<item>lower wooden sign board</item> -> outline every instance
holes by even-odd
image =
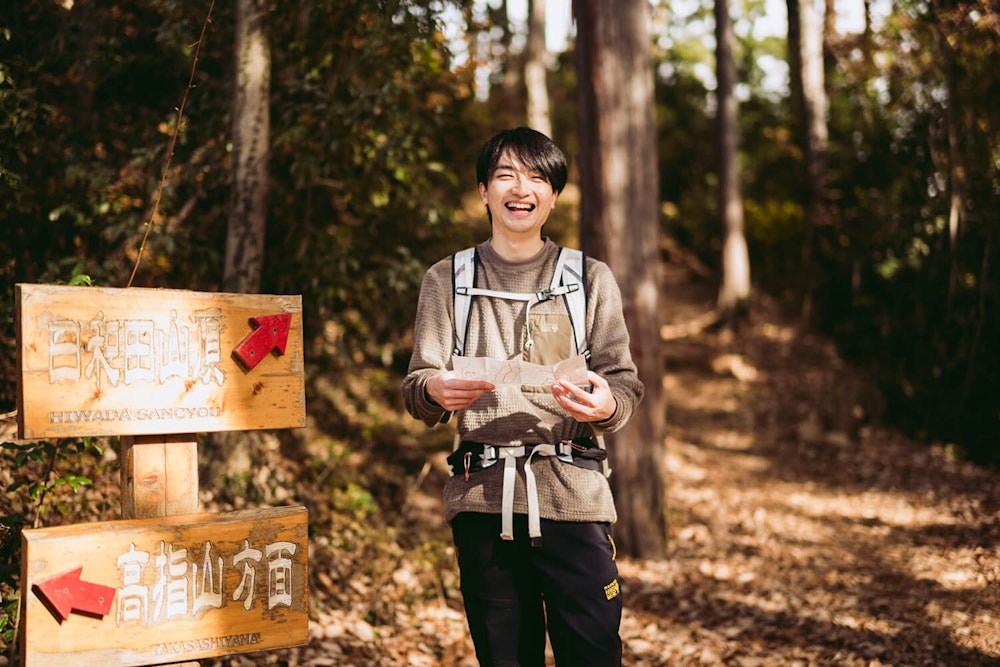
[[[299,506],[92,523],[23,531],[22,572],[22,666],[27,667],[122,667],[170,663],[302,645],[308,642],[308,524],[306,508]]]

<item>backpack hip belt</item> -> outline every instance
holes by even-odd
[[[504,462],[501,511],[501,539],[513,541],[513,508],[516,473],[516,462],[518,458],[526,458],[524,466],[528,516],[529,537],[533,539],[541,536],[539,507],[536,480],[530,465],[534,456],[554,456],[562,462],[597,471],[601,470],[602,464],[607,454],[589,438],[579,438],[572,440],[564,440],[554,444],[532,444],[515,447],[500,447],[465,441],[447,458],[455,473],[462,469],[468,481],[469,473],[493,466],[502,458]]]

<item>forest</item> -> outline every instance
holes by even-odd
[[[1000,196],[1000,6],[980,0],[770,1],[559,0],[235,0],[23,0],[0,7],[0,542],[0,667],[18,665],[21,529],[116,519],[121,500],[117,438],[18,440],[15,285],[24,283],[302,295],[307,428],[199,436],[201,499],[205,512],[295,504],[309,507],[310,643],[304,647],[214,660],[220,665],[472,665],[451,541],[439,504],[453,434],[444,425],[430,430],[406,415],[399,390],[412,348],[416,294],[431,263],[490,235],[474,179],[476,152],[500,128],[531,125],[554,137],[570,158],[570,180],[546,228],[548,237],[606,260],[622,285],[639,366],[651,391],[635,433],[623,436],[613,485],[621,516],[625,659],[631,665],[1000,665],[1000,447]],[[660,287],[653,312],[640,310],[636,284],[651,275]],[[620,191],[605,190],[612,155],[628,165]],[[607,76],[608,62],[627,63],[618,76]]]

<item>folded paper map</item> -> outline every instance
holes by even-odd
[[[549,386],[560,380],[566,380],[582,387],[589,383],[585,356],[581,354],[553,365],[540,365],[518,360],[504,360],[482,357],[453,357],[453,365],[456,375],[461,378],[489,381],[498,387],[505,385],[522,386]]]

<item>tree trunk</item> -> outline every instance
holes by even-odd
[[[269,136],[269,105],[271,68],[270,51],[264,27],[267,5],[261,0],[236,0],[235,58],[233,122],[233,188],[228,221],[223,290],[237,293],[259,293],[261,288],[268,182]],[[245,496],[252,479],[253,463],[257,453],[263,449],[268,434],[256,431],[244,432],[228,431],[208,434],[200,475],[207,488]]]
[[[873,33],[871,9],[871,0],[864,0],[864,26],[862,36],[862,48],[863,58],[867,71],[873,71],[873,60],[872,56],[873,48]]]
[[[552,136],[548,89],[546,80],[548,55],[545,43],[545,0],[529,0],[529,28],[524,73],[527,98],[527,120],[529,126],[550,137]]]
[[[73,86],[78,101],[74,109],[74,125],[79,132],[92,131],[97,124],[94,114],[94,101],[100,76],[98,60],[99,38],[97,30],[97,18],[98,6],[96,0],[84,0],[73,5],[72,11],[79,13],[79,51],[77,55],[75,65],[77,81]]]
[[[827,153],[828,148],[827,103],[824,80],[823,25],[816,7],[816,0],[806,0],[799,3],[801,76],[803,92],[803,113],[806,137],[805,153],[808,184],[807,214],[803,246],[803,276],[805,281],[802,311],[803,320],[811,319],[814,294],[817,285],[816,250],[817,230],[830,222],[826,205]]]
[[[722,280],[717,305],[721,318],[729,324],[734,324],[746,313],[750,291],[750,265],[744,229],[744,213],[739,174],[738,151],[738,103],[734,93],[736,69],[732,51],[734,36],[727,0],[715,0],[717,78],[718,82],[717,91],[718,191],[718,199],[722,222],[723,247],[722,260]]]
[[[502,48],[502,53],[509,54],[511,50],[511,46],[513,35],[506,0],[503,0],[496,5],[492,3],[487,3],[487,11],[489,19],[489,30],[495,27],[500,29],[500,34],[499,43]]]
[[[960,274],[958,245],[965,217],[965,195],[967,184],[965,164],[960,144],[961,131],[958,111],[961,107],[957,100],[958,76],[955,56],[951,48],[940,16],[941,10],[938,2],[933,2],[933,7],[935,43],[939,54],[938,61],[940,65],[947,95],[947,101],[944,105],[942,118],[945,129],[947,148],[947,164],[949,200],[949,208],[947,229],[950,264],[948,292],[949,311],[958,288]]]
[[[824,0],[822,20],[822,29],[823,41],[822,45],[824,64],[824,81],[830,81],[834,70],[836,66],[836,57],[833,46],[840,41],[836,26],[837,13],[835,0]]]
[[[788,20],[787,57],[789,70],[791,117],[796,120],[802,117],[804,104],[803,97],[801,48],[801,34],[799,0],[786,0],[786,8]],[[805,146],[805,135],[803,123],[795,123],[795,137],[801,146]]]
[[[268,180],[269,138],[270,50],[264,28],[266,5],[262,0],[236,0],[236,15],[235,56],[236,60],[233,119],[233,191],[229,214],[223,287],[227,291],[241,293],[259,293],[263,260]]]
[[[666,546],[665,481],[665,410],[663,390],[663,358],[658,316],[659,268],[658,178],[648,0],[624,0],[612,3],[601,0],[573,0],[577,31],[575,55],[578,78],[578,114],[580,138],[581,242],[584,251],[607,262],[619,281],[634,359],[647,395],[625,429],[608,439],[614,474],[611,479],[619,512],[618,542],[624,553],[638,557],[663,557]]]

